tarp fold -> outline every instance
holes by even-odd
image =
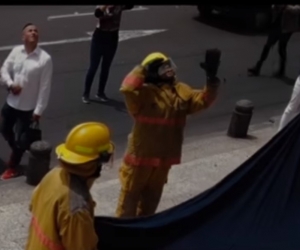
[[[300,250],[300,116],[297,116],[288,126],[275,136],[252,156],[239,167],[210,189],[187,201],[174,207],[149,217],[130,219],[121,219],[109,217],[95,217],[95,223],[96,230],[99,236],[99,249],[125,248],[129,249],[178,250],[192,249],[217,250]]]

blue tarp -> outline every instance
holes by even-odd
[[[300,116],[297,116],[288,126],[275,136],[264,146],[238,168],[210,189],[179,205],[149,217],[132,219],[120,219],[109,217],[95,217],[95,223],[96,229],[99,236],[99,249],[125,248],[130,249],[145,249],[184,250],[194,249],[209,250],[300,250]]]

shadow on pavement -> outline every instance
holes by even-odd
[[[207,19],[202,18],[201,19],[199,15],[192,18],[196,21],[212,27],[241,35],[254,36],[267,36],[267,30],[261,31],[256,31],[246,27],[246,25],[245,21],[241,20],[234,19],[227,17],[215,15]]]
[[[125,104],[123,103],[125,102],[118,101],[113,99],[109,99],[108,102],[102,102],[98,100],[93,99],[92,101],[91,99],[91,102],[97,103],[108,106],[115,108],[115,110],[120,112],[127,113],[127,109]]]
[[[290,86],[294,86],[296,79],[285,76],[285,77],[280,78],[280,80],[282,80],[285,84]]]
[[[245,140],[257,140],[258,138],[258,137],[251,135],[251,131],[250,134],[248,134],[246,138],[243,139]]]
[[[296,80],[295,78],[287,77],[289,76],[280,77],[265,75],[262,75],[258,76],[248,76],[251,77],[256,77],[267,78],[276,79],[281,81],[285,84],[289,86],[294,86]]]

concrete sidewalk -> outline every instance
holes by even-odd
[[[277,124],[266,123],[259,126],[251,126],[249,133],[250,135],[248,139],[233,139],[226,136],[225,132],[197,138],[183,146],[183,164],[174,166],[170,173],[169,179],[167,184],[159,207],[159,211],[172,207],[202,192],[216,183],[237,167],[269,140],[276,132]],[[26,240],[30,216],[28,210],[28,205],[33,187],[28,186],[25,182],[15,181],[0,187],[0,246],[1,250],[23,250]],[[104,181],[106,176],[118,172],[115,170],[107,170],[99,180],[95,184],[92,189],[92,193],[97,204],[95,215],[114,215],[120,186],[116,174],[115,178]],[[119,167],[119,161],[115,161],[115,169]]]

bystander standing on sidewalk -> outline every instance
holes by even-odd
[[[108,100],[105,94],[105,88],[108,78],[111,64],[115,55],[118,46],[119,36],[119,31],[122,13],[123,9],[124,10],[132,9],[134,5],[102,5],[97,7],[95,11],[95,15],[99,20],[96,28],[93,34],[91,43],[90,56],[90,65],[86,76],[85,83],[84,91],[82,99],[83,103],[89,104],[90,91],[93,81],[99,65],[101,60],[101,71],[99,81],[98,91],[96,97],[103,102],[109,101]]]
[[[17,168],[26,149],[20,143],[21,136],[29,129],[32,122],[38,122],[48,103],[50,93],[52,76],[53,69],[51,56],[38,46],[39,36],[38,28],[33,23],[29,23],[24,26],[22,35],[23,45],[17,46],[12,50],[6,59],[1,69],[1,80],[6,86],[8,90],[8,94],[7,99],[1,111],[1,132],[4,138],[12,149],[12,153],[8,162],[6,171],[1,176],[2,179],[8,179],[18,175]]]
[[[299,25],[299,21],[300,5],[272,5],[273,18],[268,37],[265,45],[261,53],[260,58],[254,67],[247,70],[250,75],[259,76],[261,68],[265,60],[267,59],[270,50],[278,41],[278,52],[280,56],[280,65],[278,70],[274,76],[281,77],[285,75],[285,71],[287,55],[287,46],[292,34],[300,29]]]

